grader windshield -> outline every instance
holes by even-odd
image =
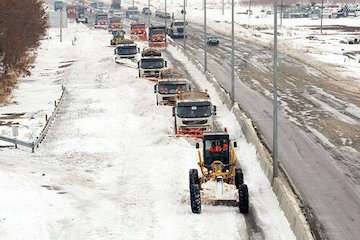
[[[208,136],[204,135],[204,159],[205,167],[209,169],[211,169],[211,164],[215,161],[221,161],[224,165],[225,169],[228,169],[230,164],[229,157],[230,152],[229,149],[229,136],[227,135],[214,135]]]

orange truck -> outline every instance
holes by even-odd
[[[149,29],[149,47],[156,48],[166,48],[166,27],[164,26],[150,26]]]
[[[142,23],[132,23],[130,27],[130,32],[132,41],[133,40],[137,40],[146,41],[147,39],[146,25]]]

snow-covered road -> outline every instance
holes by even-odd
[[[77,43],[69,52],[70,57],[76,60],[63,83],[67,86],[67,92],[58,117],[47,138],[37,153],[31,154],[25,150],[0,149],[0,187],[2,194],[0,201],[3,210],[0,215],[0,238],[8,240],[17,239],[60,239],[73,240],[126,239],[248,239],[245,218],[238,213],[238,208],[204,206],[202,215],[192,215],[188,201],[188,169],[196,167],[195,147],[188,140],[169,137],[173,132],[171,108],[156,106],[153,91],[153,83],[137,78],[137,69],[115,64],[112,57],[113,50],[108,46],[110,35],[104,31],[93,31],[81,25],[71,25],[65,41],[70,41],[76,35]],[[250,190],[252,206],[258,212],[259,222],[266,238],[270,240],[288,240],[295,239],[279,207],[270,186],[256,161],[256,154],[253,147],[248,145],[242,137],[238,135],[241,157]],[[239,131],[237,124],[228,122],[234,133]],[[230,115],[224,110],[220,110],[224,115]],[[227,116],[223,123],[232,118]]]

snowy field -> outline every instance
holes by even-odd
[[[196,167],[195,145],[184,138],[173,138],[171,108],[156,106],[152,83],[137,77],[137,69],[115,64],[112,57],[113,51],[109,46],[110,34],[104,31],[89,30],[86,26],[70,24],[64,42],[61,46],[54,37],[42,43],[34,73],[41,75],[57,67],[59,62],[76,60],[63,74],[40,77],[32,86],[20,83],[17,90],[21,95],[15,93],[13,100],[17,102],[15,111],[32,111],[45,112],[50,109],[52,99],[60,92],[52,91],[63,83],[67,88],[63,106],[48,136],[37,153],[32,154],[26,149],[0,149],[0,186],[2,190],[0,224],[1,239],[77,239],[248,239],[245,220],[236,208],[204,206],[202,215],[192,215],[188,200],[188,169]],[[272,191],[270,185],[257,162],[255,148],[247,143],[233,115],[221,104],[216,92],[197,68],[187,61],[182,53],[170,48],[170,52],[178,55],[179,59],[204,88],[208,89],[218,107],[219,121],[229,128],[232,138],[238,141],[238,153],[250,194],[251,208],[266,240],[288,240],[295,239]],[[75,36],[77,40],[74,47],[71,43]],[[11,110],[0,106],[0,111]]]

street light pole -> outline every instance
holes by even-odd
[[[222,0],[222,15],[224,15],[225,1],[226,0]]]
[[[273,181],[278,175],[278,121],[278,105],[277,84],[277,72],[278,58],[277,53],[278,55],[277,48],[277,33],[278,35],[277,26],[277,0],[274,0],[274,30],[273,63],[273,146],[272,150],[273,156]]]
[[[206,0],[202,0],[205,2],[203,2],[204,6],[204,71],[206,74],[207,70],[207,21],[206,16],[207,18],[206,11]]]
[[[164,5],[165,9],[165,30],[166,28],[165,34],[166,36],[167,28],[167,0],[165,0],[165,7]]]
[[[283,0],[281,0],[280,16],[280,26],[282,27],[283,13]]]
[[[186,31],[186,0],[184,0],[183,5],[184,3],[183,8],[183,15],[184,27],[184,31],[183,46],[185,52],[186,50],[186,40],[187,36]]]
[[[62,37],[63,33],[62,35],[63,29],[63,11],[61,7],[60,12],[60,42],[62,42]]]
[[[235,63],[234,50],[235,46],[234,35],[234,0],[232,0],[232,24],[231,28],[232,28],[231,42],[232,46],[231,53],[231,94],[232,104],[234,104],[235,100]]]
[[[324,5],[323,7],[324,1],[325,0],[322,0],[321,3],[321,26],[320,29],[322,35],[323,33],[323,11]]]
[[[148,0],[148,6],[149,10],[148,15],[148,27],[150,27],[151,21],[150,7],[150,0]]]
[[[133,0],[132,3],[132,7],[136,6],[135,5],[135,0]]]

